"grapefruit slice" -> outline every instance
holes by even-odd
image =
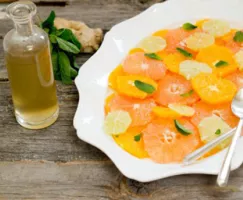
[[[164,77],[164,76],[166,72],[166,68],[163,63],[162,61],[156,60],[146,57],[144,53],[140,52],[135,53],[130,55],[128,55],[123,64],[123,68],[124,72],[133,75],[140,75],[148,77],[154,80],[158,80]]]
[[[243,88],[243,72],[241,71],[237,71],[225,77],[225,79],[232,81],[235,85],[236,85],[237,89],[238,90],[242,88]]]
[[[148,125],[146,129],[143,132],[143,137],[144,141],[145,149],[152,160],[159,163],[168,163],[181,162],[185,156],[193,151],[200,145],[200,141],[199,134],[196,128],[188,121],[184,119],[180,119],[180,124],[188,130],[189,130],[193,133],[187,136],[180,133],[176,128],[173,120],[164,120],[154,121]]]

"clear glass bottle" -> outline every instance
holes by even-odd
[[[4,38],[3,47],[4,45],[5,58],[12,94],[15,111],[15,115],[18,123],[24,127],[31,129],[40,129],[48,126],[55,122],[58,116],[59,109],[56,92],[56,86],[54,78],[50,53],[50,49],[48,35],[40,28],[33,24],[33,17],[36,13],[36,6],[32,2],[24,1],[21,1],[10,4],[7,8],[7,16],[14,21],[15,28],[8,32]]]

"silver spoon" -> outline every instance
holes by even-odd
[[[236,129],[236,131],[233,137],[227,153],[217,179],[217,184],[221,187],[225,186],[227,185],[230,172],[231,168],[231,161],[234,154],[235,149],[237,144],[238,139],[240,138],[243,124],[243,89],[240,89],[234,98],[231,105],[232,112],[238,117],[240,118],[240,120]]]
[[[228,133],[223,134],[220,136],[209,142],[200,148],[189,154],[185,157],[183,161],[183,165],[189,165],[193,163],[208,152],[215,147],[225,140],[230,137],[235,133],[236,129],[237,128],[234,128],[227,132]]]

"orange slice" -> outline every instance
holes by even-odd
[[[196,26],[199,28],[202,28],[202,25],[210,19],[203,19],[201,20],[200,20],[196,22]]]
[[[139,158],[147,158],[148,156],[148,155],[144,148],[143,136],[142,131],[145,128],[143,127],[133,127],[135,128],[130,128],[124,133],[118,136],[115,136],[113,137],[116,143],[122,148],[129,153]]]
[[[143,137],[144,141],[145,149],[148,153],[151,159],[156,162],[161,163],[181,162],[185,156],[195,150],[200,144],[200,139],[199,134],[196,128],[188,121],[184,119],[180,119],[179,121],[184,127],[192,132],[192,134],[185,136],[178,132],[174,124],[174,120],[162,120],[151,122],[143,132]]]
[[[134,48],[129,51],[129,55],[134,54],[140,52],[144,52],[144,50],[140,48]]]
[[[191,79],[193,80],[192,81],[192,86],[193,88],[204,102],[211,104],[217,104],[229,102],[232,100],[237,90],[236,86],[231,81],[224,79],[223,79],[212,74],[206,74],[202,73]]]
[[[165,38],[165,37],[168,32],[168,30],[160,30],[158,31],[154,33],[153,32],[153,36],[158,36],[164,38]]]
[[[199,51],[198,56],[197,54],[196,60],[206,63],[210,66],[212,67],[214,75],[215,74],[221,76],[225,76],[237,70],[237,65],[234,60],[232,52],[228,49],[228,48],[216,45],[212,45],[212,46],[205,48]],[[224,61],[228,63],[228,65],[226,66],[218,67],[214,66],[220,61]]]
[[[126,74],[124,73],[122,65],[120,65],[114,69],[109,76],[108,81],[109,88],[110,86],[112,89],[116,89],[117,87],[117,78],[118,76],[122,76]]]
[[[118,76],[117,79],[117,92],[124,95],[137,98],[142,99],[146,98],[149,94],[139,89],[135,86],[135,81],[137,80],[150,85],[154,87],[156,91],[157,87],[157,83],[151,79],[146,77],[135,75],[129,75],[127,76]]]
[[[153,99],[140,100],[117,95],[110,101],[109,105],[109,109],[110,111],[121,110],[128,111],[132,119],[132,123],[131,125],[132,127],[137,126],[141,126],[145,125],[151,121],[152,119],[152,110],[156,105]]]
[[[183,97],[182,95],[192,90],[192,87],[190,81],[186,80],[183,76],[175,74],[169,73],[163,79],[159,82],[157,91],[154,96],[154,98],[159,105],[167,106],[172,103],[178,103],[188,105],[190,105],[194,103],[199,100],[198,94],[194,93],[187,97]]]
[[[163,62],[159,60],[155,60],[147,57],[142,52],[138,52],[131,55],[128,55],[123,64],[123,68],[124,72],[125,72],[132,75],[140,75],[148,77],[154,80],[158,80],[162,78],[165,74],[166,72],[166,68],[163,63]]]
[[[154,110],[152,110],[155,115],[156,116],[161,118],[174,119],[181,117],[180,114],[174,111],[169,108],[165,107],[156,106],[152,109]]]
[[[166,68],[170,71],[175,73],[179,73],[179,66],[181,62],[186,60],[187,58],[181,54],[179,53],[172,53],[174,54],[170,54],[164,58],[164,61],[163,59],[165,66],[166,64]]]

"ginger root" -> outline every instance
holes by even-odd
[[[103,31],[99,28],[93,29],[89,27],[84,23],[83,22],[67,20],[63,18],[56,18],[54,22],[54,24],[57,29],[66,28],[71,30],[75,35],[79,41],[82,45],[81,52],[90,53],[94,52],[94,51],[98,50],[103,38]]]

